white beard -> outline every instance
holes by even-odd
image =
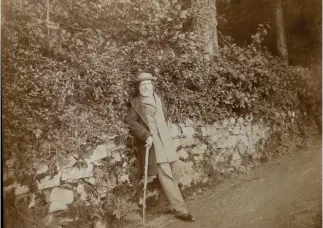
[[[149,90],[147,91],[140,91],[141,96],[145,97],[149,97],[153,96],[153,90]]]

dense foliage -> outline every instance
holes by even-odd
[[[322,8],[322,1],[318,0],[305,1],[301,0],[283,0],[284,23],[290,64],[297,65],[309,66],[314,63],[321,65],[322,25],[321,27],[322,16],[321,12]],[[273,0],[217,0],[218,5],[219,23],[218,29],[224,34],[232,37],[237,45],[244,45],[251,42],[250,35],[256,32],[258,24],[267,22],[273,29],[269,30],[267,35],[264,41],[264,45],[267,46],[271,53],[277,54],[276,33],[275,29]]]
[[[288,67],[264,48],[262,42],[268,30],[266,26],[260,25],[257,32],[251,37],[252,41],[248,46],[240,47],[236,45],[227,37],[221,36],[219,54],[211,58],[202,52],[198,36],[184,28],[190,18],[190,9],[182,10],[180,3],[175,0],[169,1],[118,0],[66,1],[49,1],[51,7],[47,8],[45,1],[24,1],[4,1],[3,16],[3,111],[4,141],[3,145],[5,158],[19,156],[22,168],[36,161],[46,161],[66,153],[83,154],[89,147],[101,142],[111,135],[127,136],[127,130],[123,121],[126,113],[128,100],[133,96],[134,89],[133,80],[139,72],[145,71],[150,72],[157,76],[156,89],[166,97],[171,120],[180,121],[187,117],[211,122],[232,115],[241,115],[252,114],[266,118],[272,117],[275,111],[294,109],[298,104],[296,93],[303,83],[306,70],[299,67]],[[49,24],[45,19],[49,9]]]

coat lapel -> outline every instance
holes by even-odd
[[[131,104],[134,109],[137,113],[147,126],[149,126],[148,123],[148,121],[145,114],[144,113],[141,100],[140,97],[141,96],[139,96],[135,98],[130,101]]]

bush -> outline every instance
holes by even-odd
[[[46,6],[44,2],[27,0],[19,4],[14,1],[6,1],[4,7],[3,92],[4,158],[17,157],[20,162],[16,167],[22,170],[29,170],[30,164],[37,162],[49,162],[64,154],[76,153],[81,156],[92,146],[101,143],[110,135],[117,135],[123,141],[128,135],[126,126],[123,121],[125,116],[127,103],[134,93],[133,80],[139,72],[145,71],[157,75],[156,90],[166,96],[170,117],[174,121],[181,121],[186,117],[212,122],[228,116],[253,114],[259,117],[270,119],[276,111],[294,109],[299,105],[296,93],[304,81],[305,69],[287,66],[263,48],[261,43],[268,27],[260,25],[258,32],[252,37],[253,43],[246,47],[238,47],[227,37],[220,37],[221,45],[218,55],[210,60],[201,50],[199,38],[194,32],[188,31],[186,26],[190,18],[190,10],[182,10],[179,3],[156,0],[143,4],[143,0],[125,1],[114,0],[102,2],[98,0],[56,2],[50,9],[49,34],[44,20],[46,13]]]

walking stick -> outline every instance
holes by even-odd
[[[146,195],[147,183],[148,167],[148,159],[150,146],[148,145],[146,145],[145,163],[144,176],[144,187],[143,204],[143,225],[145,225],[145,217],[146,201]]]

